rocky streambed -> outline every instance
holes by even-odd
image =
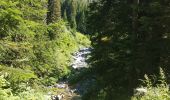
[[[88,66],[87,62],[86,61],[88,58],[88,56],[91,52],[91,48],[84,48],[82,49],[81,49],[73,55],[73,59],[74,59],[72,64],[71,67],[73,67],[75,69],[87,68]]]
[[[81,95],[84,91],[84,88],[86,88],[86,82],[83,82],[84,85],[82,85],[82,82],[78,83],[77,84],[73,86],[68,83],[68,79],[63,79],[65,80],[62,80],[57,83],[53,86],[49,87],[52,88],[56,88],[58,92],[56,94],[58,95],[54,95],[50,96],[52,97],[52,100],[81,100]],[[84,48],[80,49],[77,53],[76,51],[73,55],[73,60],[71,64],[71,66],[74,72],[76,73],[81,73],[80,71],[82,70],[80,69],[87,68],[88,68],[88,65],[86,61],[87,60],[89,55],[90,55],[92,49],[90,48]]]

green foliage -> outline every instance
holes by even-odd
[[[43,6],[43,5],[45,2],[45,0],[42,0],[40,3],[39,0],[35,0],[34,2],[30,1],[16,0],[18,1],[8,0],[1,0],[0,6],[1,4],[0,23],[1,21],[0,28],[1,26],[0,32],[1,38],[6,38],[15,41],[26,41],[30,39],[30,38],[32,39],[35,34],[35,30],[32,29],[33,27],[36,28],[35,26],[41,26],[44,24],[40,25],[39,23],[40,21],[38,20],[42,20],[44,17],[45,12],[46,12]]]
[[[29,71],[31,70],[25,70],[27,69],[23,70],[18,68],[12,68],[8,67],[10,68],[4,66],[0,66],[0,71],[2,75],[6,75],[5,78],[10,83],[9,85],[12,90],[11,90],[12,92],[17,94],[21,92],[26,90],[26,86],[27,88],[30,84],[31,86],[33,81],[34,83],[34,81],[37,77],[34,73],[34,72]],[[21,85],[24,84],[24,86]]]
[[[135,0],[131,1],[125,0],[98,0],[90,5],[90,10],[88,14],[89,15],[88,20],[88,30],[93,33],[91,37],[93,49],[94,48],[90,62],[92,69],[94,73],[97,77],[98,86],[93,92],[96,97],[100,94],[100,91],[106,93],[104,100],[111,100],[109,99],[121,100],[116,98],[117,95],[126,94],[130,95],[133,91],[133,88],[139,84],[139,79],[143,78],[143,74],[153,75],[157,75],[159,71],[159,66],[163,66],[169,74],[169,50],[170,52],[169,43],[169,36],[170,30],[168,22],[170,21],[169,14],[169,10],[168,12],[170,2],[166,1],[154,0],[148,1],[142,0],[144,1]]]
[[[89,39],[79,33],[76,34],[72,33],[74,31],[68,29],[69,26],[61,20],[56,23],[55,22],[48,25],[47,26],[45,21],[46,19],[47,7],[46,9],[47,0],[1,0],[0,3],[0,63],[0,75],[3,75],[0,78],[0,100],[42,100],[46,100],[43,91],[39,92],[40,88],[43,89],[43,86],[51,85],[56,83],[58,79],[62,78],[70,73],[70,69],[69,67],[71,59],[71,54],[83,46],[87,46],[90,44]],[[58,5],[60,4],[58,0],[56,0]],[[60,16],[60,14],[57,15]]]
[[[77,32],[75,37],[78,44],[83,47],[83,46],[88,47],[91,45],[91,41],[89,41],[88,37],[78,32]],[[80,48],[81,48],[81,47],[80,46]]]
[[[15,100],[13,99],[17,97],[15,97],[13,96],[11,90],[9,88],[7,89],[2,88],[5,87],[9,84],[5,79],[3,75],[1,75],[0,78],[0,99],[3,100],[7,99],[7,98]]]
[[[0,33],[0,37],[2,38],[11,34],[11,32],[15,30],[20,24],[21,21],[23,21],[22,17],[21,19],[22,12],[18,9],[16,7],[17,2],[14,2],[6,0],[1,0],[0,3],[1,8],[0,11],[1,12],[0,15],[0,28],[1,26]]]
[[[19,67],[21,68],[27,65],[32,57],[33,56],[32,45],[28,42],[21,42],[19,43],[7,41],[0,41],[0,52],[1,50],[0,55],[1,55],[0,59],[0,62],[7,65],[11,65],[15,67]]]
[[[60,1],[62,0],[48,0],[48,6],[47,19],[47,24],[53,23],[57,23],[56,22],[61,20],[61,5]]]
[[[41,100],[50,100],[50,97],[49,97],[45,99],[45,97],[44,93],[36,91],[30,87],[23,83],[18,84],[20,85],[20,92],[19,92],[16,94],[15,95],[12,91],[13,88],[11,84],[13,84],[13,82],[10,83],[7,78],[9,76],[7,76],[4,74],[0,76],[0,100],[38,100],[36,99]]]
[[[145,80],[142,82],[146,83],[144,85],[147,87],[141,87],[146,90],[145,94],[144,92],[143,95],[137,95],[136,93],[134,97],[132,97],[132,100],[169,100],[170,98],[169,86],[168,85],[165,78],[166,78],[164,73],[162,69],[160,67],[160,75],[159,75],[160,77],[158,79],[159,83],[155,85],[154,81],[153,83],[151,79],[150,80],[146,74],[145,76]]]
[[[75,30],[77,30],[81,32],[82,33],[86,33],[88,32],[86,28],[87,24],[86,26],[86,17],[88,8],[90,1],[86,0],[61,0],[62,4],[61,8],[62,14],[62,18],[66,21],[68,21],[72,29],[73,28]]]
[[[35,57],[32,62],[33,62],[31,66],[35,66],[33,68],[34,72],[42,79],[40,79],[44,85],[49,85],[53,84],[60,78],[69,74],[70,72],[70,68],[69,68],[72,56],[70,55],[79,49],[80,48],[86,46],[86,47],[90,46],[90,42],[88,38],[80,33],[76,33],[75,36],[67,29],[65,23],[62,21],[58,21],[58,23],[50,24],[49,23],[48,30],[50,31],[49,35],[52,39],[53,40],[44,42],[45,41],[39,41],[37,45],[36,43],[33,48],[34,48],[34,51]]]
[[[36,56],[33,60],[32,64],[34,64],[31,66],[34,66],[33,69],[38,76],[46,79],[54,77],[55,80],[51,82],[53,82],[56,82],[58,79],[67,74],[68,74],[69,70],[68,69],[68,62],[69,58],[67,58],[67,56],[63,53],[61,51],[63,48],[62,49],[58,47],[56,43],[54,42],[56,41],[53,41],[49,42],[41,42],[41,43],[34,46],[34,53]],[[52,83],[48,81],[43,85],[51,85],[49,84]]]
[[[8,75],[7,79],[8,77],[8,81],[10,81],[12,83],[25,82],[25,83],[29,81],[30,79],[34,79],[37,78],[34,74],[34,72],[29,71],[31,70],[25,70],[27,69],[23,70],[18,68],[12,68],[8,67],[10,68],[4,66],[0,66],[0,72],[3,73],[7,73]]]

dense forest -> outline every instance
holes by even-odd
[[[170,100],[170,80],[170,43],[170,0],[0,0],[0,100]]]

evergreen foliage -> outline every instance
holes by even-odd
[[[50,97],[46,95],[46,87],[53,85],[58,81],[69,76],[71,84],[79,81],[86,82],[82,79],[88,78],[94,81],[88,85],[87,91],[83,95],[82,99],[87,100],[152,100],[170,100],[169,84],[170,62],[170,26],[170,0],[0,0],[0,100],[50,100]],[[90,59],[88,59],[89,67],[78,71],[78,73],[72,74],[70,66],[72,59],[72,54],[81,48],[90,46],[91,43],[93,49],[91,50]],[[88,37],[80,33],[89,34],[92,43],[89,41]],[[134,90],[139,90],[143,93],[134,93]],[[143,80],[143,84],[140,80]],[[137,89],[141,85],[143,86]]]
[[[48,7],[47,20],[47,24],[54,23],[60,20],[61,18],[61,4],[60,0],[48,0]]]
[[[125,0],[99,0],[92,3],[90,7],[88,22],[90,24],[88,25],[89,29],[93,34],[91,38],[94,49],[92,53],[91,63],[93,71],[97,77],[96,78],[98,85],[90,90],[89,91],[89,95],[86,95],[86,97],[92,96],[91,100],[94,100],[94,98],[102,98],[102,100],[110,100],[111,98],[115,100],[121,100],[121,94],[125,94],[130,95],[133,93],[133,89],[140,83],[137,79],[142,79],[144,74],[153,75],[158,75],[160,65],[164,69],[169,73],[169,47],[168,43],[169,39],[168,33],[169,33],[169,10],[168,12],[170,2],[166,0],[161,1],[159,0],[143,1],[135,0],[131,1]],[[124,100],[129,97],[125,97]]]
[[[62,16],[63,19],[68,19],[65,21],[68,21],[71,27],[71,28],[76,29],[81,32],[84,33],[86,33],[87,35],[88,31],[86,28],[86,17],[88,8],[90,1],[86,0],[62,0],[62,4],[61,8]]]

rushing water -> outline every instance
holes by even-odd
[[[51,87],[54,87],[60,89],[64,89],[64,93],[60,93],[57,95],[52,96],[53,100],[81,100],[80,98],[74,99],[72,99],[76,97],[75,95],[76,93],[74,92],[79,92],[79,93],[83,91],[85,87],[81,84],[78,84],[76,87],[72,88],[69,87],[67,79],[66,80],[58,82],[58,83]],[[79,71],[80,69],[84,68],[88,68],[88,65],[86,61],[91,52],[91,48],[84,48],[80,49],[77,53],[76,51],[73,55],[73,59],[71,65],[71,66],[73,69],[74,70]],[[79,70],[77,70],[78,68]]]
[[[73,67],[75,69],[87,68],[88,66],[87,62],[86,61],[88,57],[87,57],[91,52],[91,48],[84,48],[82,49],[81,49],[73,55],[73,59],[74,59],[72,64],[71,67]]]

